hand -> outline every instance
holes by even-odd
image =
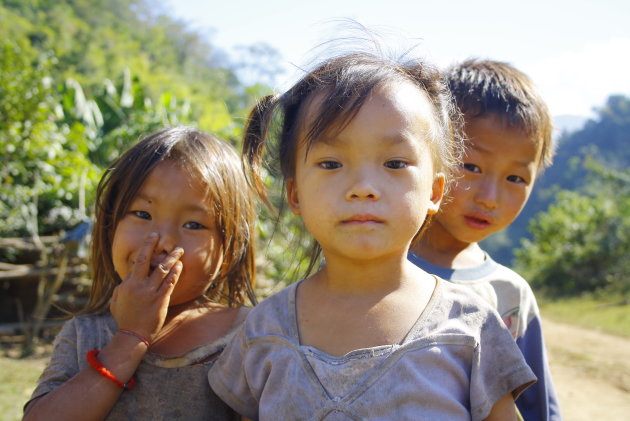
[[[154,249],[159,237],[157,233],[152,233],[147,238],[137,256],[130,273],[114,290],[110,304],[110,310],[120,329],[130,330],[153,342],[163,325],[167,314],[171,294],[184,266],[180,260],[184,252],[182,248],[176,248],[170,253],[149,273]]]

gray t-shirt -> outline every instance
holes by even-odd
[[[123,392],[105,420],[240,420],[240,416],[236,414],[214,394],[208,385],[207,379],[208,371],[230,338],[244,319],[248,309],[242,308],[228,334],[213,343],[198,347],[179,357],[166,357],[148,352],[141,362],[135,374],[136,386],[133,390]],[[42,374],[32,395],[31,400],[50,392],[70,379],[87,366],[86,351],[94,349],[102,349],[119,329],[110,312],[98,315],[88,315],[76,317],[66,322],[54,342],[54,349],[50,361]]]
[[[535,381],[535,377],[525,362],[513,339],[496,312],[468,289],[438,279],[435,291],[425,310],[401,343],[356,350],[341,357],[331,356],[313,347],[300,345],[297,323],[295,301],[298,284],[294,284],[264,301],[251,311],[245,322],[212,368],[208,377],[211,386],[222,399],[241,414],[253,419],[270,420],[429,420],[434,421],[483,420],[501,397],[511,392],[516,396]]]

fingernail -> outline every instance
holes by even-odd
[[[153,239],[157,237],[159,235],[155,232],[151,232],[153,233],[150,233],[148,237],[149,239]]]

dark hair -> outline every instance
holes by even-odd
[[[482,117],[490,115],[496,116],[509,127],[515,127],[525,132],[528,136],[532,136],[540,146],[541,152],[538,164],[539,172],[551,165],[553,159],[554,151],[552,140],[552,120],[548,108],[529,77],[508,63],[490,60],[483,60],[471,58],[446,70],[445,77],[454,98],[465,119]]]
[[[341,131],[354,118],[373,90],[388,83],[409,82],[425,94],[427,99],[432,106],[434,123],[429,134],[429,145],[433,157],[435,173],[444,173],[447,187],[460,158],[462,150],[459,132],[459,115],[440,74],[435,68],[419,61],[404,63],[367,53],[354,53],[334,57],[324,61],[300,80],[283,95],[269,95],[260,100],[249,115],[244,135],[243,154],[244,165],[249,169],[250,181],[261,198],[268,204],[263,177],[263,159],[266,150],[271,152],[272,161],[279,165],[284,182],[294,176],[299,133],[306,133],[304,140],[309,148],[324,135],[336,131]],[[316,114],[308,119],[308,128],[305,116],[307,110]],[[314,96],[318,96],[317,107],[312,106]],[[318,253],[314,250],[311,254],[311,264]],[[273,162],[270,169],[274,173]]]
[[[413,84],[426,94],[428,100],[433,106],[434,123],[430,141],[436,172],[444,173],[447,181],[460,159],[461,147],[455,139],[459,139],[458,113],[452,104],[449,93],[436,69],[419,61],[402,64],[367,53],[355,53],[332,58],[325,61],[305,76],[281,96],[271,95],[262,98],[253,109],[249,116],[245,130],[243,149],[244,164],[250,169],[251,181],[261,197],[267,198],[261,173],[265,148],[270,145],[277,150],[277,155],[271,153],[279,162],[281,173],[285,181],[294,175],[296,154],[299,133],[303,128],[308,148],[325,134],[335,130],[341,131],[354,117],[374,89],[387,83],[406,81]],[[318,105],[309,127],[304,127],[305,119],[304,112],[316,94],[322,94],[325,98]],[[279,133],[270,133],[278,117]]]
[[[107,169],[98,186],[96,195],[95,222],[93,231],[92,262],[93,281],[88,303],[81,313],[94,313],[106,310],[114,289],[121,280],[113,267],[112,246],[115,229],[151,171],[162,162],[175,162],[192,176],[201,180],[206,185],[208,197],[212,204],[216,226],[221,234],[223,257],[223,263],[217,277],[213,282],[214,288],[205,293],[232,306],[244,304],[245,296],[254,304],[253,284],[255,275],[253,228],[255,214],[251,191],[243,172],[238,156],[230,145],[215,137],[196,129],[184,127],[175,127],[161,130],[149,135],[128,150]]]

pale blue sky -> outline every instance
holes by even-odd
[[[589,116],[593,107],[601,106],[610,93],[630,94],[630,1],[626,0],[467,0],[324,0],[304,2],[299,0],[237,0],[227,1],[163,0],[167,12],[189,22],[193,28],[209,34],[211,42],[231,53],[235,46],[265,42],[283,54],[281,66],[289,70],[277,80],[277,89],[285,89],[298,76],[294,67],[306,64],[315,45],[335,37],[336,26],[331,21],[340,18],[350,18],[390,36],[386,38],[418,45],[414,53],[440,66],[445,66],[471,56],[508,61],[528,74],[539,87],[554,115],[571,114]]]

